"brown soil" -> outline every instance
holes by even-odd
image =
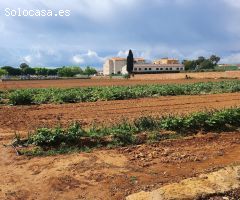
[[[87,103],[66,104],[58,105],[46,104],[48,105],[20,106],[0,106],[0,129],[10,130],[14,131],[21,130],[31,130],[41,126],[52,126],[60,124],[66,125],[74,121],[78,121],[85,125],[96,124],[111,124],[116,123],[124,119],[133,119],[143,115],[147,115],[156,116],[172,114],[185,114],[191,112],[215,109],[227,108],[240,105],[240,93],[231,93],[227,94],[223,94],[188,96],[172,96],[153,98],[146,98],[134,100],[114,101]]]
[[[94,199],[99,200],[120,200],[131,194],[141,191],[151,191],[165,185],[204,173],[214,171],[231,164],[240,164],[240,133],[229,133],[227,134],[212,134],[179,140],[165,141],[160,143],[121,148],[113,150],[96,150],[90,153],[79,153],[49,157],[36,157],[31,159],[23,156],[19,157],[15,155],[14,151],[9,147],[0,146],[0,186],[0,199],[7,200],[50,200],[55,199],[62,200],[85,199],[90,200]],[[7,143],[7,140],[3,139],[0,143]],[[0,133],[4,136],[4,131]]]
[[[52,87],[63,88],[84,87],[95,86],[103,86],[124,85],[129,85],[150,84],[164,84],[177,83],[181,84],[186,83],[205,82],[212,81],[221,81],[225,79],[190,79],[186,80],[181,78],[182,79],[170,80],[135,80],[129,79],[131,80],[121,79],[78,79],[56,80],[36,80],[14,81],[6,81],[0,82],[0,90],[18,89],[27,88],[48,88]]]
[[[192,72],[174,73],[155,74],[143,74],[135,75],[133,79],[140,80],[170,80],[183,79],[187,76],[194,79],[217,79],[228,78],[232,79],[234,78],[239,79],[240,77],[240,71],[238,70],[239,71],[234,71],[216,72],[196,72],[190,73]]]
[[[95,122],[98,123],[111,124],[119,121],[126,117],[132,119],[144,115],[183,114],[195,111],[201,111],[207,109],[217,109],[234,106],[239,106],[240,100],[240,93],[222,94],[210,95],[149,98],[133,100],[86,103],[55,105],[23,106],[0,106],[0,200],[72,200],[76,199],[97,200],[120,200],[131,194],[142,191],[151,191],[165,185],[198,175],[206,172],[210,172],[229,165],[240,163],[240,134],[236,133],[200,135],[196,137],[162,142],[154,144],[147,144],[110,150],[104,149],[99,149],[89,153],[79,153],[46,157],[39,157],[31,158],[23,156],[16,156],[14,149],[1,145],[10,143],[16,130],[26,135],[27,131],[43,125],[51,126],[60,123],[65,125],[74,120],[81,121],[84,125],[89,125]]]

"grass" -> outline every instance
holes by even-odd
[[[26,143],[31,146],[36,147],[31,150],[24,150],[20,153],[27,155],[52,155],[80,151],[84,150],[84,151],[100,147],[114,147],[123,146],[146,143],[147,142],[154,142],[163,140],[195,135],[198,131],[205,132],[213,131],[218,132],[239,130],[240,126],[240,108],[234,108],[219,110],[214,110],[207,112],[200,112],[182,116],[168,116],[156,118],[150,117],[143,117],[136,119],[132,124],[125,121],[117,125],[109,127],[105,127],[86,129],[81,128],[80,124],[74,123],[67,128],[58,127],[50,129],[51,128],[41,128],[30,134]]]
[[[180,84],[159,85],[161,84],[153,85],[122,86],[100,87],[77,88],[67,89],[58,89],[54,88],[48,89],[22,89],[5,92],[0,93],[0,99],[2,98],[7,99],[10,104],[15,105],[45,104],[48,103],[65,103],[88,102],[118,100],[133,99],[147,97],[169,96],[186,95],[210,94],[217,93],[231,93],[240,91],[240,80],[232,80],[230,81],[214,82],[210,82],[187,84]]]

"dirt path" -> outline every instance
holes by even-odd
[[[131,80],[121,79],[68,79],[66,80],[38,80],[16,81],[8,81],[0,82],[0,90],[20,89],[27,88],[47,88],[51,87],[58,88],[66,88],[79,87],[100,86],[105,86],[122,85],[129,86],[127,85],[158,84],[166,84],[177,83],[181,84],[186,83],[206,82],[210,81],[213,82],[219,81],[223,81],[225,79],[192,79],[184,80],[186,79],[166,80],[135,80],[129,79]]]
[[[10,142],[5,140],[0,141],[0,199],[5,200],[54,200],[52,199],[65,200],[83,199],[90,200],[120,200],[131,194],[141,191],[151,191],[165,185],[204,173],[211,172],[228,165],[240,162],[240,133],[229,133],[220,135],[212,134],[190,138],[182,140],[166,141],[160,143],[123,148],[112,150],[96,150],[90,153],[79,153],[49,157],[38,157],[30,159],[23,156],[18,158],[12,149],[3,147],[2,143]]]
[[[107,124],[112,124],[126,118],[133,119],[142,115],[151,115],[156,116],[170,114],[183,114],[191,112],[200,111],[207,109],[216,109],[227,108],[240,105],[240,93],[234,93],[230,94],[218,94],[212,95],[190,96],[173,96],[154,98],[146,98],[134,100],[99,102],[56,105],[48,104],[50,105],[28,106],[0,106],[0,129],[15,131],[16,130],[31,130],[41,126],[53,126],[60,123],[64,125],[74,121],[79,121],[86,125],[95,123],[100,124],[102,123]]]

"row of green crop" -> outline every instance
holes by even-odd
[[[5,98],[8,99],[10,104],[17,105],[42,104],[49,103],[65,103],[86,102],[90,102],[112,100],[117,100],[132,99],[146,97],[164,96],[187,95],[207,94],[214,93],[231,93],[240,91],[240,80],[235,80],[233,81],[211,82],[189,84],[185,84],[177,85],[179,84],[163,85],[148,85],[126,86],[97,87],[82,88],[62,89],[28,89],[16,90],[5,93]]]
[[[30,134],[27,143],[35,145],[48,150],[53,148],[57,149],[65,147],[70,148],[78,147],[79,148],[88,148],[111,145],[120,146],[124,146],[134,144],[140,144],[149,141],[159,141],[174,136],[188,136],[193,135],[200,131],[204,132],[213,131],[239,130],[240,126],[240,108],[233,108],[229,109],[224,109],[219,111],[203,112],[199,112],[184,116],[170,116],[157,118],[149,117],[142,117],[136,120],[132,123],[123,122],[123,123],[109,127],[83,129],[77,122],[65,129],[60,127],[51,129],[47,128],[43,128],[37,129],[34,133]],[[165,131],[175,131],[167,136]],[[145,137],[138,137],[144,133],[148,135]]]

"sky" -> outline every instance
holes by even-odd
[[[240,0],[60,0],[1,0],[0,5],[0,66],[8,65],[17,67],[20,63],[25,62],[32,66],[43,66],[47,67],[68,66],[85,66],[89,65],[101,68],[106,59],[117,56],[126,57],[129,49],[132,49],[135,57],[143,57],[148,60],[152,60],[164,57],[173,57],[181,60],[186,59],[194,59],[200,56],[208,56],[215,54],[221,57],[221,63],[240,63]],[[16,10],[19,8],[21,11],[26,10],[33,10],[35,14],[37,10],[52,10],[54,14],[60,10],[70,10],[70,16],[54,16],[50,17],[24,16],[6,16],[8,11]]]

